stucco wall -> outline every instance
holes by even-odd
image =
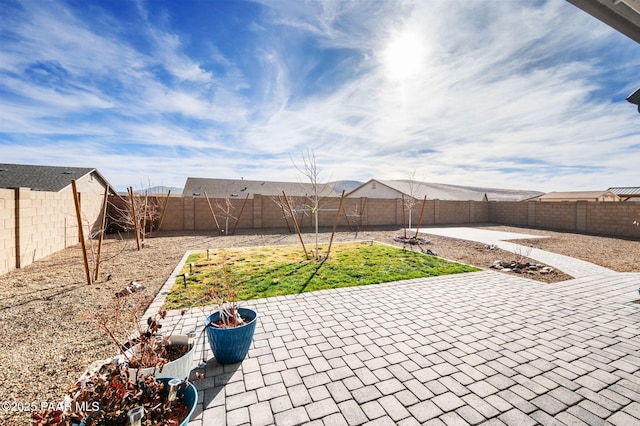
[[[360,198],[365,197],[369,198],[386,199],[394,199],[398,197],[399,193],[398,191],[378,182],[368,182],[350,193],[350,198]]]

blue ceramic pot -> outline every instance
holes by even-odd
[[[218,323],[220,319],[220,315],[217,311],[205,319],[205,327],[211,350],[219,364],[232,364],[241,362],[246,356],[251,344],[257,320],[257,314],[254,310],[247,308],[238,308],[239,315],[249,321],[242,326],[231,328],[218,328],[212,325]]]
[[[177,396],[182,399],[183,403],[186,405],[189,410],[187,415],[180,424],[180,426],[187,426],[193,413],[194,413],[198,398],[197,390],[194,385],[187,381],[181,385],[177,392]],[[174,378],[164,377],[162,378],[157,378],[158,381],[163,383],[165,387],[164,390],[168,389],[168,382]],[[78,426],[85,426],[85,422],[81,421]]]
[[[189,412],[185,418],[180,424],[180,426],[187,426],[195,410],[198,398],[197,390],[194,385],[187,381],[182,385],[180,387],[177,394],[179,398],[181,397],[184,404],[189,408]],[[157,378],[157,380],[163,383],[166,390],[168,387],[168,382],[174,378],[164,377],[162,378]]]

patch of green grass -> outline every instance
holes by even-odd
[[[189,263],[194,263],[194,273],[189,275],[185,289],[183,277],[179,277],[166,298],[165,307],[169,309],[177,309],[191,306],[205,295],[207,290],[223,282],[222,267],[224,263],[230,281],[234,286],[239,300],[244,300],[336,288],[373,284],[408,279],[477,271],[478,268],[451,262],[421,253],[380,244],[365,243],[333,244],[330,258],[324,261],[306,260],[300,246],[233,249],[222,249],[210,252],[209,261],[205,251],[193,253],[188,258],[182,273],[189,271]],[[320,251],[326,253],[326,245]]]

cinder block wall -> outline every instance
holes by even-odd
[[[488,203],[489,217],[489,221],[494,223],[517,226],[530,226],[534,227],[536,223],[528,223],[528,205],[534,205],[539,203],[507,202],[500,202],[492,201]]]
[[[421,225],[491,223],[563,231],[627,237],[639,236],[640,230],[632,225],[633,220],[640,220],[640,203],[576,202],[550,203],[532,202],[499,202],[427,200],[423,207],[423,200],[418,200],[412,208],[411,222],[413,227],[417,226],[422,213]],[[225,229],[226,199],[210,199],[211,208],[204,197],[170,197],[162,224],[162,230],[179,232],[212,231],[216,229],[211,211],[215,211],[220,227]],[[338,222],[338,227],[355,226],[401,226],[410,219],[401,199],[345,198]],[[230,215],[240,218],[236,229],[288,228],[293,229],[293,223],[290,218],[285,219],[283,206],[274,201],[277,197],[256,196],[248,199],[231,199]],[[332,227],[339,204],[339,198],[324,198],[320,200],[319,223],[321,227]],[[289,197],[290,203],[300,227],[305,230],[313,228],[312,214],[308,211],[302,212],[304,206],[310,203],[302,197]],[[236,226],[235,219],[231,218],[229,222],[229,232]],[[159,204],[164,204],[165,198],[160,198]],[[349,216],[345,219],[344,211]]]
[[[629,238],[640,238],[640,229],[632,224],[634,220],[640,220],[640,203],[630,202],[592,202],[580,201],[578,202],[556,202],[552,203],[536,202],[489,202],[489,221],[493,223],[537,228],[569,232],[573,232]]]
[[[640,205],[636,203],[575,202],[553,203],[529,202],[496,202],[427,200],[422,209],[423,201],[419,200],[412,208],[412,226],[417,226],[422,212],[421,225],[491,223],[564,231],[627,237],[638,235],[640,230],[632,225],[633,220],[640,220]],[[346,198],[338,223],[339,227],[359,225],[364,226],[403,226],[404,221],[408,222],[408,213],[400,199]],[[168,231],[199,231],[216,230],[206,197],[170,197],[161,229]],[[292,230],[293,224],[290,219],[285,220],[282,206],[275,202],[274,197],[257,196],[247,200],[243,210],[244,199],[231,199],[232,215],[241,217],[236,229],[287,228],[287,221]],[[320,227],[332,227],[340,198],[323,198],[320,202],[319,223]],[[310,203],[302,197],[290,197],[290,203],[300,227],[306,230],[313,226],[311,212],[301,212],[303,205]],[[224,214],[222,210],[226,200],[210,199],[211,204],[220,225],[224,227]],[[233,218],[229,225],[230,231],[236,223]],[[348,220],[344,216],[344,210],[348,216]]]
[[[640,238],[640,229],[632,224],[634,220],[640,220],[640,203],[584,202],[543,203],[539,202],[487,202],[427,200],[425,204],[420,200],[412,207],[412,226],[416,226],[423,214],[421,225],[491,223],[621,237]],[[0,189],[0,275],[18,267],[23,267],[54,252],[79,243],[72,191],[52,193],[22,189]],[[211,200],[211,208],[204,197],[149,197],[158,205],[167,205],[162,224],[162,230],[179,232],[216,231],[210,208],[216,213],[219,225],[225,228],[226,199]],[[346,198],[337,225],[343,229],[347,226],[401,226],[409,219],[401,199]],[[240,217],[236,229],[287,228],[282,206],[274,201],[274,197],[255,196],[251,199],[231,199],[230,216]],[[90,182],[84,186],[79,182],[83,218],[85,229],[96,226],[100,216],[103,195]],[[340,198],[323,198],[320,202],[319,225],[324,228],[333,226]],[[301,197],[291,197],[290,201],[300,225],[305,231],[313,227],[311,212],[302,213],[301,209],[308,201]],[[108,217],[112,220],[118,216],[117,207],[126,209],[127,199],[111,195]],[[229,231],[236,225],[234,218],[229,223]],[[294,228],[289,218],[289,227]],[[345,210],[349,220],[344,215]]]
[[[0,189],[0,275],[16,268],[21,268],[67,247],[75,245],[79,242],[77,222],[72,192],[70,189],[61,192],[32,191],[26,187],[16,189]],[[89,238],[89,230],[94,228],[100,216],[104,193],[100,194],[87,191],[80,193],[84,233]],[[92,188],[91,184],[86,184],[85,189]]]
[[[11,189],[0,189],[0,274],[3,274],[16,267],[15,222],[15,190]]]
[[[21,268],[60,250],[78,243],[77,219],[75,213],[75,208],[72,193],[57,193],[37,191],[23,188],[17,190],[18,196],[16,197],[18,225],[16,229],[16,236],[18,249],[15,267]]]
[[[632,222],[636,221],[640,222],[640,203],[635,202],[611,203],[586,203],[586,224],[587,232],[598,234],[640,238],[640,227],[634,226]]]
[[[363,226],[397,225],[402,222],[401,211],[399,206],[401,202],[400,200],[386,199],[362,198],[361,201],[363,208]]]
[[[38,191],[32,191],[26,187],[17,189],[0,189],[0,221],[4,225],[0,231],[0,273],[5,273],[13,269],[27,266],[37,260],[77,243],[78,237],[73,198],[69,193],[57,193]]]
[[[167,202],[167,208],[162,221],[161,229],[165,231],[214,231],[216,227],[212,213],[212,209],[220,227],[225,228],[225,218],[229,216],[229,232],[235,226],[239,229],[288,228],[293,229],[293,223],[288,212],[288,208],[282,198],[256,195],[251,199],[228,199],[231,208],[227,208],[227,199],[207,199],[203,197],[170,197]],[[409,215],[401,199],[345,198],[340,208],[340,197],[327,197],[319,199],[319,227],[332,227],[339,208],[338,226],[402,226],[409,221]],[[489,222],[489,204],[485,202],[427,200],[423,205],[423,201],[419,199],[411,209],[411,223],[414,228],[419,222],[422,214],[421,225]],[[313,215],[309,208],[311,202],[303,197],[289,197],[289,203],[299,226],[306,230],[314,226]],[[120,205],[129,201],[113,196],[110,205]],[[162,206],[166,199],[160,197],[158,203]],[[118,213],[110,210],[110,217],[116,217]]]

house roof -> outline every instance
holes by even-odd
[[[541,195],[543,192],[536,191],[518,190],[462,186],[445,184],[424,182],[412,180],[386,180],[372,179],[366,183],[374,181],[393,189],[407,196],[411,196],[417,199],[423,199],[426,194],[427,199],[453,200],[464,201],[482,201],[486,198],[490,201],[519,201],[531,197]],[[349,196],[358,189],[350,192]]]
[[[608,190],[600,190],[598,191],[580,191],[558,192],[550,192],[538,198],[544,200],[547,199],[596,199],[612,192]]]
[[[567,1],[614,29],[630,38],[640,44],[640,0],[567,0]],[[638,106],[638,112],[640,112],[640,88],[627,97],[627,101]]]
[[[567,0],[572,4],[623,34],[637,42],[640,43],[640,0]]]
[[[224,198],[231,197],[246,198],[249,193],[249,198],[253,198],[255,194],[267,196],[277,196],[282,195],[283,190],[288,196],[302,196],[309,195],[312,191],[310,183],[263,181],[236,179],[201,178],[189,177],[186,182],[183,191],[183,196],[205,196],[205,192],[209,198]],[[319,195],[324,197],[339,196],[340,194],[336,192],[331,184],[321,184],[319,187]]]
[[[640,187],[612,187],[608,189],[608,190],[619,196],[623,197],[624,196],[633,196],[640,197]]]
[[[57,166],[26,165],[16,164],[0,164],[0,188],[29,188],[35,191],[43,191],[58,192],[71,185],[71,180],[77,180],[86,175],[94,172],[106,185],[107,181],[96,169],[92,168],[65,167]]]
[[[607,190],[612,192],[618,196],[626,201],[632,198],[640,198],[640,187],[612,187]]]

